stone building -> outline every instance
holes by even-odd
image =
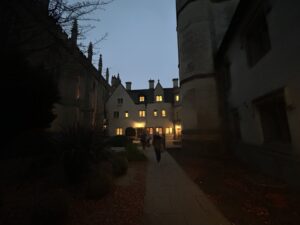
[[[35,1],[28,1],[22,0],[20,1],[12,0],[7,2],[6,12],[6,19],[11,23],[10,38],[15,38],[15,44],[33,67],[42,66],[52,75],[58,86],[61,99],[55,106],[54,110],[58,117],[52,122],[51,130],[56,131],[62,128],[78,125],[89,127],[102,127],[105,113],[105,102],[109,94],[110,86],[99,71],[92,65],[93,49],[90,44],[87,56],[83,54],[77,45],[78,31],[76,20],[73,25],[71,38],[68,36],[56,22],[54,18],[48,16],[48,7],[49,1],[45,0]]]
[[[182,137],[183,145],[186,149],[198,151],[196,153],[207,154],[218,153],[221,148],[222,138],[222,129],[221,116],[218,109],[218,96],[216,78],[216,72],[214,64],[214,56],[230,21],[232,15],[237,3],[237,0],[225,1],[195,0],[177,0],[177,25],[179,58],[179,70],[182,100],[182,123],[183,133]],[[202,146],[199,152],[198,146]]]
[[[227,139],[231,148],[235,148],[235,153],[243,160],[256,168],[285,180],[291,183],[300,185],[300,181],[296,177],[300,172],[300,66],[299,62],[300,54],[300,28],[299,24],[300,18],[300,1],[272,1],[241,1],[238,7],[228,30],[218,51],[216,63],[218,70],[218,80],[222,102],[221,109],[224,115],[224,123],[227,127]]]
[[[187,150],[192,149],[192,144],[199,142],[196,149],[199,154],[206,154],[220,150],[226,154],[234,154],[255,168],[284,180],[292,184],[300,185],[299,179],[295,179],[295,175],[300,173],[300,125],[300,113],[298,107],[300,99],[300,76],[299,57],[300,47],[299,43],[300,33],[299,23],[300,19],[300,5],[298,1],[259,0],[247,1],[177,0],[177,12],[180,78],[182,98],[182,112],[183,144]]]
[[[181,122],[180,117],[181,110],[180,89],[178,83],[178,79],[173,79],[173,88],[163,88],[159,81],[155,86],[154,80],[149,80],[149,88],[147,89],[131,90],[132,82],[126,82],[126,87],[119,83],[108,100],[106,105],[107,113],[109,135],[124,135],[126,128],[133,127],[136,131],[137,138],[146,129],[150,135],[155,131],[161,134],[165,134],[168,140],[180,139],[181,135]]]

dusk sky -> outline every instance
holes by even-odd
[[[91,40],[94,41],[99,38],[107,32],[108,35],[107,39],[99,44],[100,49],[97,49],[97,53],[100,52],[103,56],[104,72],[106,67],[109,67],[111,75],[119,73],[123,84],[127,81],[132,81],[132,89],[138,89],[147,88],[149,79],[160,80],[163,87],[171,87],[173,78],[178,77],[178,59],[176,29],[176,19],[175,0],[114,0],[114,2],[108,5],[104,11],[97,11],[97,16],[101,21],[96,24],[97,28],[87,34],[87,41]],[[98,55],[95,55],[94,62],[97,65]]]

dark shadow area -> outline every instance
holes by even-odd
[[[227,159],[198,156],[186,153],[185,149],[173,149],[168,151],[182,167],[185,171],[206,194],[213,202],[233,224],[244,225],[261,225],[265,224],[276,225],[296,225],[300,223],[300,218],[299,214],[300,210],[300,192],[292,190],[283,182],[264,175],[260,172],[247,167],[234,158]]]

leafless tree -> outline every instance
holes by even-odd
[[[68,33],[70,33],[72,26],[74,20],[77,20],[79,24],[78,30],[79,40],[84,40],[87,33],[95,28],[94,22],[100,22],[99,18],[96,18],[94,14],[97,10],[104,10],[107,5],[114,0],[87,0],[83,1],[77,0],[49,0],[49,15],[53,17],[60,26]],[[93,46],[97,47],[98,44],[107,38],[108,34],[106,33],[93,42]],[[87,48],[82,42],[78,44],[81,49],[85,52]]]
[[[107,5],[114,0],[84,0],[86,1],[74,0],[70,1],[66,0],[49,0],[49,15],[53,17],[57,22],[59,24],[67,31],[69,31],[74,20],[76,19],[78,22],[83,21],[87,22],[88,21],[92,21],[96,22],[100,19],[93,17],[93,13],[98,10],[104,10]],[[83,33],[93,29],[93,24],[92,26],[90,22],[88,25],[84,25],[84,27],[81,27],[81,32]]]

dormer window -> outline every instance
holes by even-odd
[[[157,95],[156,98],[156,102],[162,102],[163,100],[163,96],[161,95]]]
[[[118,98],[117,101],[118,104],[123,104],[123,98]]]
[[[145,102],[145,96],[139,96],[139,102]]]
[[[175,101],[178,102],[180,101],[180,96],[179,95],[175,95]]]

